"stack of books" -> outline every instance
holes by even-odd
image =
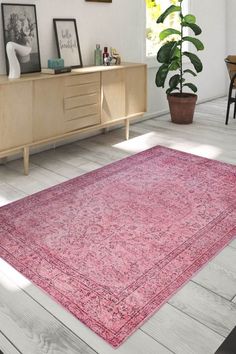
[[[54,68],[42,68],[41,72],[45,74],[54,74],[52,75],[66,73],[71,72],[71,67],[67,67],[69,66],[65,67],[61,67],[52,69]]]
[[[64,60],[61,58],[57,58],[55,59],[49,59],[48,62],[48,67],[46,68],[42,68],[41,72],[45,74],[53,74],[51,75],[66,73],[71,72],[71,67],[69,66],[64,67]]]

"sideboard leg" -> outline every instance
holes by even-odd
[[[24,168],[24,174],[27,175],[29,174],[29,147],[25,147],[23,148],[23,152]]]
[[[125,132],[125,136],[126,140],[129,140],[129,130],[130,124],[129,119],[126,119],[125,122],[126,131]]]

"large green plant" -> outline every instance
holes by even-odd
[[[196,23],[196,17],[191,14],[184,15],[182,6],[183,0],[177,0],[177,5],[172,5],[165,10],[157,19],[157,23],[163,23],[167,17],[174,13],[178,13],[180,25],[179,28],[168,28],[163,30],[160,34],[160,39],[163,43],[157,54],[157,61],[161,64],[156,75],[156,83],[157,87],[164,87],[169,73],[177,71],[179,73],[174,74],[169,80],[169,86],[166,92],[168,94],[174,91],[178,91],[183,94],[184,87],[189,87],[193,92],[197,92],[197,88],[192,82],[186,82],[186,76],[195,76],[202,71],[203,66],[201,61],[196,54],[184,50],[184,43],[187,42],[192,44],[198,51],[204,49],[203,43],[195,37],[201,34],[201,28]],[[193,69],[184,69],[183,64],[184,57],[188,58],[193,65]],[[185,35],[186,29],[192,31],[195,36]]]

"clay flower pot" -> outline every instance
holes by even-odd
[[[172,94],[168,94],[167,97],[169,105],[171,117],[172,122],[178,124],[188,124],[192,123],[197,99],[197,95],[196,94],[186,93],[174,93]]]

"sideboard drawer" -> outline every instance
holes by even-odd
[[[82,117],[65,122],[65,132],[69,132],[71,131],[80,129],[88,127],[95,125],[99,125],[101,123],[100,114],[96,114],[94,115],[93,115]]]
[[[99,84],[100,80],[100,73],[92,73],[90,74],[84,74],[67,77],[65,82],[66,86],[82,85],[85,84],[98,82]]]
[[[100,83],[91,83],[93,84],[88,84],[73,86],[66,86],[65,89],[65,98],[75,97],[76,96],[90,94],[100,92]]]
[[[99,115],[100,112],[99,111],[100,109],[98,104],[92,104],[94,105],[90,105],[78,107],[71,109],[65,111],[65,117],[66,121],[68,121],[92,115]]]
[[[100,103],[100,94],[98,93],[93,93],[91,94],[78,96],[67,98],[64,99],[64,106],[66,110],[87,105],[98,104]]]

